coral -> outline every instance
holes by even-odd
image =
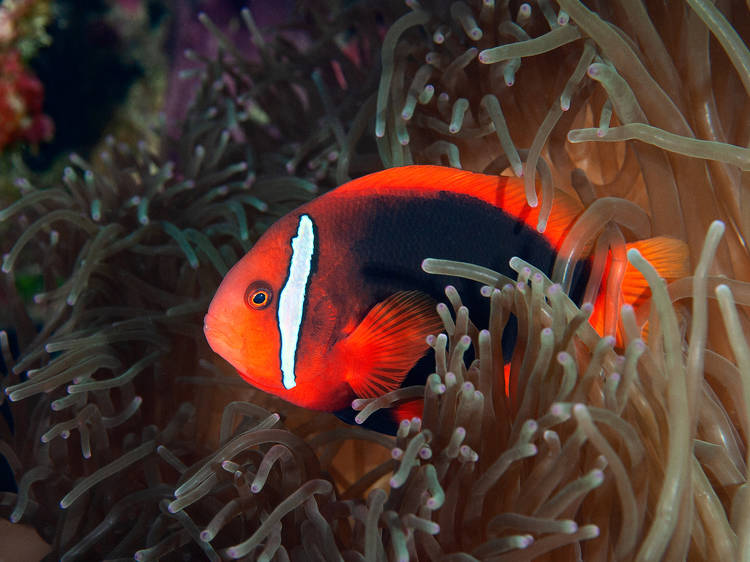
[[[26,62],[35,54],[39,47],[50,44],[50,39],[45,30],[50,18],[51,8],[49,2],[36,0],[7,0],[0,7],[0,151],[16,141],[24,141],[34,145],[51,139],[54,131],[51,119],[42,113],[42,106],[44,94],[43,86],[36,76],[26,67]]]
[[[13,428],[0,424],[0,451],[12,469],[18,490],[0,494],[0,515],[33,526],[52,547],[51,559],[155,558],[172,553],[190,557],[301,560],[740,559],[750,552],[747,497],[750,402],[748,202],[748,85],[747,11],[708,3],[581,3],[575,0],[522,4],[486,1],[373,6],[344,2],[331,11],[313,2],[279,34],[260,29],[247,9],[240,16],[260,56],[247,55],[205,15],[200,20],[219,47],[215,56],[187,52],[200,85],[175,139],[162,129],[134,147],[111,138],[91,162],[73,154],[58,186],[36,186],[33,178],[18,183],[24,197],[2,211],[6,312],[0,346],[9,374],[2,379]],[[469,264],[425,260],[426,273],[462,275],[478,282],[490,308],[490,326],[474,326],[455,289],[446,288],[445,332],[430,339],[437,362],[427,384],[356,403],[360,419],[397,401],[424,396],[423,417],[404,422],[395,438],[340,424],[330,416],[301,411],[248,388],[210,353],[200,333],[201,316],[222,275],[269,223],[299,201],[368,171],[408,162],[449,164],[479,171],[524,174],[529,203],[541,206],[539,229],[553,205],[551,185],[566,189],[586,206],[562,246],[551,280],[514,259],[515,281]],[[608,336],[600,338],[586,322],[591,305],[577,306],[566,297],[569,263],[591,250],[593,273],[608,261],[641,269],[651,288],[651,299],[620,309],[617,273],[607,276]],[[676,235],[688,241],[694,275],[666,286],[637,252],[625,253],[625,242],[660,234]],[[505,393],[500,341],[510,313],[518,318],[518,337]],[[41,285],[32,302],[23,302],[14,281],[38,273]],[[593,276],[586,303],[599,288],[602,274]]]
[[[53,134],[53,124],[49,117],[42,113],[43,87],[40,81],[24,67],[18,52],[11,51],[0,54],[0,151],[11,143],[21,140],[34,144],[44,141],[50,140]]]
[[[0,50],[15,50],[26,60],[32,58],[40,47],[50,45],[51,39],[46,30],[52,16],[52,8],[50,0],[4,0],[0,6]]]
[[[49,142],[54,137],[54,123],[50,116],[43,112],[44,92],[43,84],[29,64],[39,49],[50,44],[51,39],[46,30],[52,14],[51,2],[47,0],[6,0],[0,3],[0,204],[5,205],[17,198],[17,190],[13,189],[11,181],[26,167],[22,165],[21,154],[23,150],[37,151],[41,143]]]

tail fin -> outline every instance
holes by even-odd
[[[664,236],[660,236],[632,243],[626,245],[627,249],[637,249],[646,260],[650,262],[660,276],[669,281],[690,275],[689,264],[689,256],[687,244],[681,240]],[[622,286],[622,292],[626,303],[636,306],[650,296],[650,290],[645,279],[637,269],[628,263]]]
[[[661,277],[668,281],[680,278],[689,275],[689,257],[687,245],[681,240],[665,236],[659,236],[635,242],[626,244],[628,250],[632,248],[637,249],[645,259],[649,261]],[[645,302],[651,294],[647,281],[635,267],[628,263],[622,280],[619,306],[630,304],[636,308]],[[608,263],[590,320],[592,325],[600,335],[604,335],[604,326],[607,307],[615,304],[607,302],[606,293],[607,274],[609,267]],[[618,327],[616,336],[619,344],[622,340]]]

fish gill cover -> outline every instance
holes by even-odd
[[[10,423],[0,422],[0,452],[11,468],[16,488],[0,494],[0,514],[14,523],[29,525],[50,545],[49,560],[185,557],[198,559],[311,560],[739,559],[750,556],[750,350],[748,343],[750,198],[750,54],[747,47],[748,11],[737,3],[683,2],[485,2],[311,3],[274,29],[261,29],[247,8],[237,18],[244,31],[220,27],[203,14],[198,18],[219,48],[212,57],[189,51],[200,85],[174,136],[164,126],[135,146],[108,137],[95,165],[74,153],[60,180],[45,186],[32,177],[17,180],[21,198],[1,211],[4,300],[0,345],[7,374],[1,379]],[[372,170],[414,162],[524,175],[529,202],[541,204],[540,229],[552,205],[552,186],[569,189],[586,207],[564,243],[551,280],[517,259],[515,280],[466,264],[426,261],[429,274],[459,274],[480,282],[490,310],[490,326],[474,326],[458,292],[449,287],[440,312],[446,329],[428,340],[435,351],[435,372],[425,384],[356,403],[362,418],[399,400],[424,397],[423,417],[402,424],[395,438],[340,424],[330,416],[303,411],[250,389],[210,352],[201,335],[201,317],[222,276],[274,219],[315,193]],[[595,273],[609,259],[623,266],[605,280],[611,309],[617,310],[618,283],[627,261],[644,273],[653,294],[650,302],[621,310],[619,344],[610,318],[608,336],[600,338],[586,322],[591,306],[576,307],[565,295],[567,264],[593,247]],[[681,237],[689,244],[693,275],[666,286],[638,251],[625,252],[625,242],[663,234]],[[509,397],[502,386],[501,337],[510,314],[517,316],[519,337],[511,363]],[[24,301],[16,286],[31,274],[40,280],[32,301]],[[477,360],[463,359],[472,346]]]

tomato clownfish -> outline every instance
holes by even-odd
[[[296,209],[273,224],[246,255],[226,274],[205,315],[204,331],[211,348],[235,367],[242,378],[256,387],[303,407],[336,413],[345,420],[352,422],[351,400],[376,397],[406,384],[420,384],[434,367],[425,337],[443,331],[435,306],[448,282],[458,289],[476,324],[482,325],[481,315],[488,307],[473,281],[428,275],[420,267],[425,257],[471,262],[511,276],[508,260],[516,255],[550,274],[561,242],[581,209],[571,197],[558,193],[544,234],[535,230],[539,209],[527,206],[522,179],[484,175],[446,167],[417,165],[389,169],[353,180]],[[679,240],[659,238],[639,242],[639,249],[653,259],[665,254],[661,275],[674,278],[682,273]],[[577,265],[570,297],[580,303],[589,273],[587,259]],[[378,429],[392,431],[398,422],[418,410],[409,406],[392,411],[391,424],[381,416]],[[628,298],[633,302],[646,288],[642,279],[630,269],[623,285],[637,287]],[[503,341],[504,351],[512,350],[513,341]]]

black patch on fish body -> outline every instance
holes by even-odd
[[[456,277],[427,274],[420,268],[425,257],[459,261],[483,266],[515,279],[517,275],[509,266],[510,258],[517,256],[550,275],[557,255],[554,249],[543,235],[528,226],[520,219],[482,200],[462,194],[442,192],[432,197],[365,196],[358,199],[348,211],[357,226],[351,234],[351,249],[360,267],[364,290],[369,293],[372,306],[398,291],[419,290],[432,296],[437,302],[447,302],[445,287],[450,284],[456,287],[464,305],[468,308],[472,322],[480,329],[488,327],[490,306],[487,298],[482,296],[478,282]],[[434,371],[434,354],[431,349],[408,374],[402,386],[425,383],[427,375]],[[577,303],[582,298],[589,272],[588,262],[584,260],[576,265],[570,297]],[[510,360],[516,339],[516,320],[512,316],[503,336],[503,354],[506,361]],[[382,432],[394,434],[397,426],[391,417],[380,415],[363,425]],[[356,412],[346,409],[335,414],[351,424]],[[467,353],[467,363],[474,359],[471,348]]]
[[[439,301],[446,301],[444,287],[450,283],[457,288],[475,323],[480,319],[474,315],[483,313],[488,316],[488,301],[479,294],[480,284],[462,278],[426,274],[421,268],[422,259],[435,258],[466,262],[486,267],[515,279],[517,274],[510,268],[509,261],[514,256],[520,257],[550,275],[557,254],[544,236],[531,228],[517,218],[479,199],[461,194],[442,192],[436,197],[394,197],[374,196],[365,198],[358,221],[361,231],[353,233],[352,250],[361,267],[361,272],[372,295],[373,303],[383,300],[395,292],[403,290],[422,290]],[[577,301],[581,296],[588,274],[587,268],[579,268],[574,278],[572,298]]]

